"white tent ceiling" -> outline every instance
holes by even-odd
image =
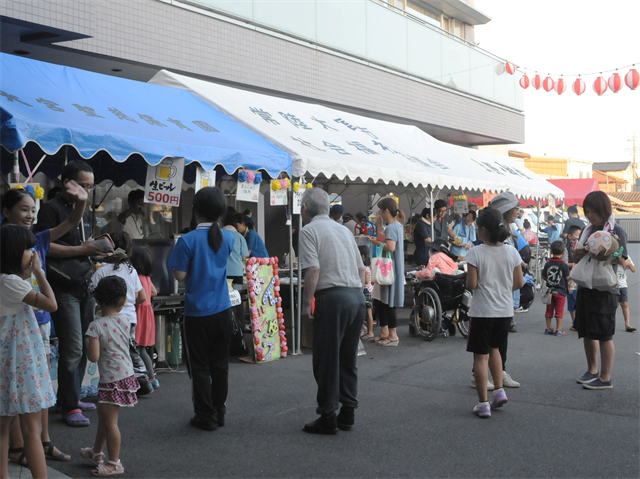
[[[333,183],[342,182],[349,186],[349,193],[370,192],[394,185],[393,192],[400,193],[408,188],[422,189],[429,187],[443,191],[510,191],[523,198],[545,198],[549,193],[559,198],[564,196],[563,191],[537,176],[529,170],[516,164],[508,157],[456,146],[439,141],[414,126],[397,124],[356,115],[314,104],[280,98],[238,89],[204,81],[162,70],[149,81],[153,83],[187,90],[289,153],[294,158],[293,177],[325,177]]]

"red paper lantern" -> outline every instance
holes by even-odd
[[[510,62],[506,62],[505,67],[506,71],[511,75],[515,74],[516,68],[514,64]]]
[[[631,69],[625,76],[625,83],[630,90],[635,90],[640,84],[640,75],[636,69]]]
[[[601,77],[597,77],[593,84],[593,88],[595,92],[598,96],[600,96],[606,92],[608,87],[606,81]]]
[[[555,84],[554,80],[550,77],[546,77],[543,82],[543,87],[546,92],[548,92],[554,89],[554,84]]]
[[[555,84],[554,88],[558,95],[559,95],[563,94],[566,90],[568,86],[567,82],[563,79],[561,77]]]
[[[539,75],[535,75],[532,81],[532,86],[537,90],[539,90],[542,86],[542,81]]]
[[[525,75],[527,74],[523,75],[519,81],[521,88],[526,89],[529,87],[530,83],[530,81],[527,75]]]
[[[616,93],[621,90],[623,84],[621,79],[618,73],[614,73],[608,80],[608,85],[612,92]]]
[[[573,90],[575,94],[579,96],[584,93],[586,89],[586,84],[580,77],[573,82],[572,87]]]

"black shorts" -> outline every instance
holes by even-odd
[[[576,315],[574,326],[578,332],[578,337],[602,342],[611,340],[615,332],[615,319],[616,313],[619,303],[619,296],[608,291],[601,291],[583,288],[579,288],[576,301]]]
[[[513,317],[503,317],[501,318],[470,318],[469,327],[469,332],[466,350],[477,354],[489,354],[492,349],[499,349],[507,346],[509,328]]]

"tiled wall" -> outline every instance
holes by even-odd
[[[187,73],[191,73],[302,97],[396,117],[406,122],[437,125],[466,132],[498,138],[508,142],[520,143],[524,141],[524,119],[523,115],[418,82],[405,77],[254,30],[220,20],[157,0],[3,0],[0,5],[0,14],[32,22],[92,35],[92,38],[63,43],[66,47]]]

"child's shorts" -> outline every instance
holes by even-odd
[[[134,375],[130,377],[110,383],[98,383],[99,397],[99,403],[113,404],[123,407],[132,407],[138,402],[136,391],[141,387]]]
[[[619,303],[628,303],[628,288],[626,287],[622,288],[619,288]]]
[[[564,313],[564,308],[566,300],[566,296],[554,292],[552,295],[552,299],[551,304],[546,306],[546,310],[545,317],[548,318],[554,317],[558,318],[562,318]]]
[[[509,328],[513,317],[503,317],[501,318],[470,318],[469,327],[469,333],[466,350],[478,354],[489,354],[493,348],[499,349],[507,344]]]
[[[365,298],[366,308],[373,308],[372,296],[370,292],[367,290],[365,290],[364,293]]]
[[[577,290],[574,290],[569,292],[567,296],[567,310],[570,312],[575,312],[576,310]]]

